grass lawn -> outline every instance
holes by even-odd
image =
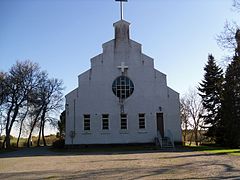
[[[205,146],[186,146],[189,148],[195,151],[199,151],[211,153],[218,154],[228,154],[233,155],[240,156],[240,149],[231,149],[223,147],[206,146]]]
[[[2,154],[10,152],[16,151],[16,149],[0,149],[0,154]]]

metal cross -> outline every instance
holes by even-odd
[[[122,21],[123,18],[123,2],[127,2],[129,0],[114,0],[120,2],[120,15]]]
[[[127,70],[128,68],[129,67],[124,65],[126,64],[123,62],[122,61],[120,66],[116,66],[122,71],[120,72],[124,73],[126,68]]]

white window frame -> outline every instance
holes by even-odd
[[[83,117],[83,130],[86,131],[90,131],[91,129],[91,118],[90,114],[84,114]],[[87,122],[85,121],[89,121],[89,125],[86,125]],[[86,127],[90,126],[89,127],[89,128]],[[85,116],[90,116],[88,117]]]
[[[128,128],[128,118],[127,114],[120,114],[120,129],[123,130],[127,130]],[[123,128],[123,124],[122,120],[126,120],[126,128]],[[125,117],[122,117],[122,115],[125,115]]]
[[[102,125],[102,130],[105,131],[109,130],[110,128],[109,123],[110,125],[109,120],[109,114],[102,114],[102,123],[101,121]],[[107,129],[104,129],[104,120],[107,120]],[[108,117],[103,117],[106,116]]]
[[[146,122],[145,113],[139,113],[138,116],[138,125],[139,129],[146,129]]]

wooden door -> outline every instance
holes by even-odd
[[[164,124],[163,117],[163,113],[158,113],[156,114],[157,120],[157,129],[160,133],[163,138],[164,136]]]

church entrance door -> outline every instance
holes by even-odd
[[[156,113],[157,121],[157,129],[160,133],[163,138],[164,136],[164,124],[163,117],[163,113]]]

